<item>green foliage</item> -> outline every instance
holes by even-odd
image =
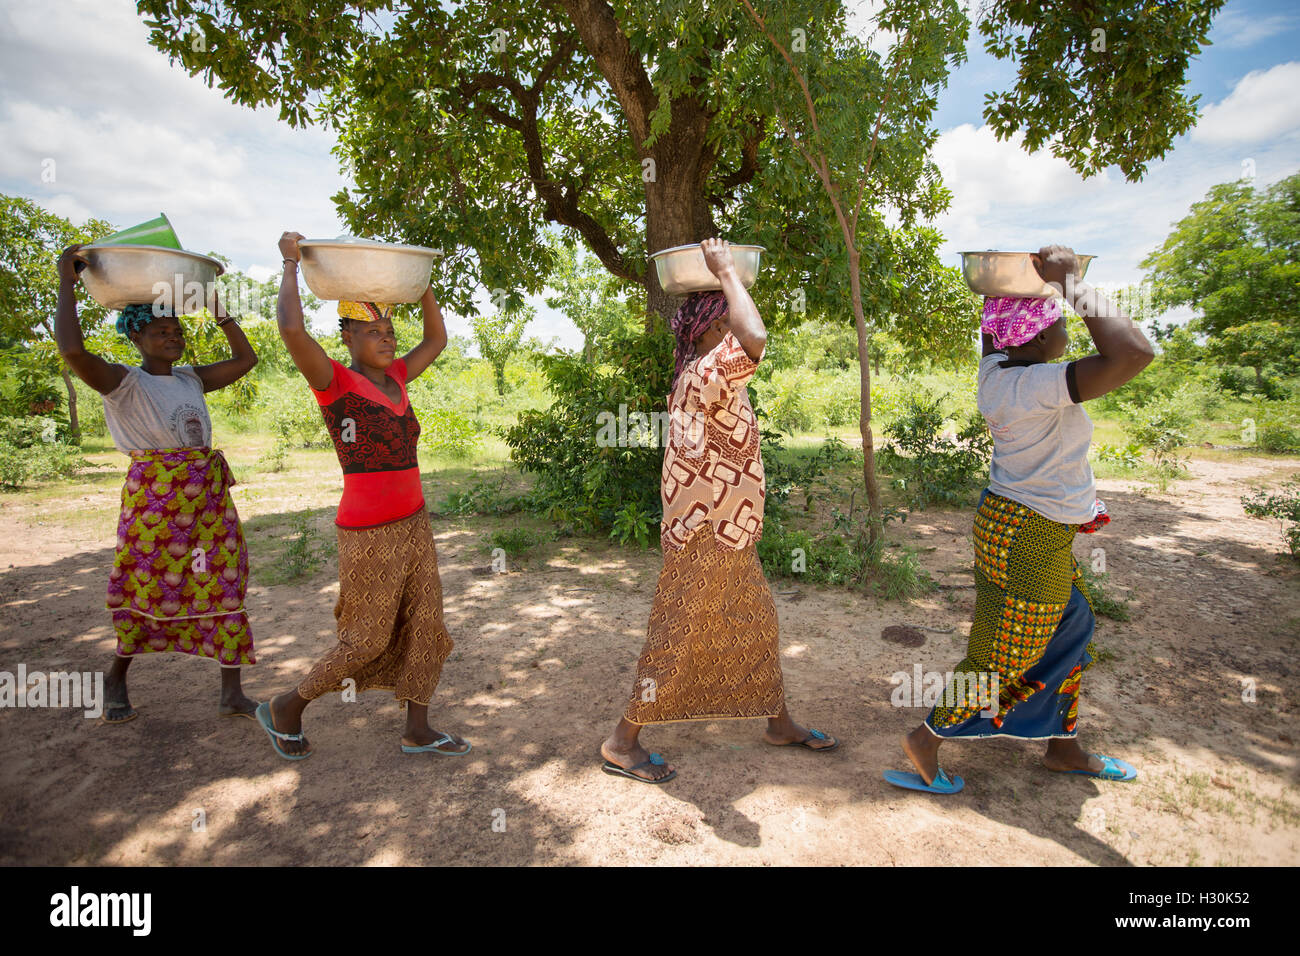
[[[450,492],[443,500],[439,507],[440,514],[460,516],[513,514],[521,510],[523,503],[519,496],[507,496],[502,494],[504,478],[494,480],[483,480],[475,482],[467,490]]]
[[[481,354],[492,366],[495,372],[498,395],[504,395],[506,386],[505,373],[506,364],[512,355],[519,349],[526,326],[535,316],[535,309],[525,306],[514,309],[507,309],[493,315],[484,316],[476,315],[472,317],[473,334]]]
[[[1109,580],[1109,572],[1094,572],[1088,564],[1082,563],[1079,566],[1085,586],[1089,594],[1091,607],[1095,614],[1118,621],[1127,621],[1131,619],[1130,603],[1128,599],[1117,597],[1108,590]]]
[[[620,529],[636,538],[635,527],[644,523],[654,528],[662,517],[659,487],[663,448],[598,442],[603,422],[625,415],[663,412],[671,378],[672,335],[661,327],[650,334],[616,331],[595,337],[592,363],[573,353],[538,356],[553,401],[547,410],[525,410],[504,434],[512,460],[524,471],[538,476],[529,499],[531,509],[562,525],[587,532],[612,532],[617,516],[624,515]]]
[[[610,537],[624,546],[633,541],[642,549],[647,548],[656,536],[659,529],[659,514],[643,509],[638,502],[633,501],[626,504],[615,516],[611,526]]]
[[[547,535],[524,528],[515,527],[497,530],[483,537],[484,545],[489,549],[501,549],[509,558],[516,559],[525,555],[540,544],[550,539]]]
[[[259,471],[279,472],[284,469],[287,453],[291,443],[292,425],[285,419],[279,419],[276,423],[276,438],[273,445],[259,459],[256,466]]]
[[[1135,469],[1142,464],[1144,452],[1143,446],[1136,442],[1131,442],[1122,447],[1102,444],[1096,448],[1096,457],[1098,461],[1113,463],[1127,470]]]
[[[312,526],[310,516],[300,515],[293,519],[290,541],[273,565],[270,577],[273,583],[288,583],[297,581],[311,574],[321,566],[322,558],[319,549],[313,545],[318,533]]]
[[[0,487],[17,488],[29,482],[74,476],[90,464],[80,457],[78,447],[67,440],[66,427],[56,420],[45,416],[34,416],[26,418],[0,417]]]
[[[985,96],[984,118],[1001,140],[1023,131],[1025,148],[1032,152],[1046,146],[1086,177],[1115,164],[1131,182],[1141,178],[1151,160],[1165,156],[1176,138],[1195,125],[1197,97],[1185,93],[1186,74],[1192,58],[1207,44],[1212,20],[1225,0],[1191,0],[1174,3],[1152,3],[1147,0],[1100,0],[1086,4],[1064,0],[994,0],[982,7],[979,25],[987,53],[1016,64],[1017,85],[1010,91]]]
[[[478,430],[470,420],[454,410],[434,407],[420,411],[420,446],[434,453],[457,459],[464,459],[471,456],[478,444]]]
[[[985,480],[992,453],[993,443],[985,422],[977,413],[970,414],[955,435],[950,437],[943,433],[943,426],[948,417],[944,409],[947,396],[936,396],[925,389],[916,389],[906,398],[902,414],[884,430],[889,442],[879,457],[881,466],[897,476],[893,482],[908,498],[913,508],[921,508],[937,503],[957,505],[966,503],[972,492]]]
[[[1156,398],[1142,406],[1127,404],[1121,407],[1130,419],[1122,426],[1133,442],[1149,453],[1159,472],[1172,477],[1181,470],[1182,460],[1178,453],[1190,440],[1190,430],[1194,417],[1189,405],[1186,392],[1178,390],[1169,395]]]
[[[1180,220],[1160,248],[1149,255],[1141,264],[1150,271],[1155,307],[1189,306],[1199,311],[1192,328],[1210,336],[1208,348],[1218,357],[1260,371],[1271,362],[1293,362],[1300,336],[1300,173],[1293,174],[1258,194],[1249,179],[1217,185]]]
[[[64,248],[75,243],[88,243],[114,231],[108,222],[92,219],[80,227],[25,198],[0,194],[0,414],[18,415],[54,413],[54,403],[66,402],[70,379],[58,382],[64,367],[55,343],[53,321],[56,311],[59,286],[56,261]],[[90,298],[79,283],[76,287],[79,320],[86,339],[109,323],[107,310]],[[79,421],[69,421],[74,432],[78,431]]]
[[[556,293],[544,299],[549,308],[560,310],[584,335],[583,357],[587,362],[593,359],[592,338],[620,330],[630,332],[640,325],[632,308],[619,299],[619,285],[598,260],[573,246],[571,236],[549,241],[549,247],[556,257],[546,285]]]
[[[1300,561],[1300,476],[1292,476],[1275,492],[1258,491],[1249,496],[1242,496],[1241,501],[1246,514],[1252,517],[1278,520],[1282,535],[1293,558]]]
[[[864,563],[869,573],[870,589],[879,597],[886,600],[908,600],[938,590],[932,576],[921,566],[916,551],[901,545],[891,552],[881,537],[874,546],[866,546]]]
[[[1256,445],[1263,450],[1272,453],[1283,453],[1300,452],[1300,401],[1293,399],[1286,402],[1276,402],[1260,401],[1254,406],[1253,415],[1256,426]]]

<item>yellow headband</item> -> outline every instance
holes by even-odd
[[[344,300],[340,300],[338,304],[338,312],[341,318],[365,322],[375,321],[379,319],[390,319],[392,308],[392,304],[382,303],[359,302]]]

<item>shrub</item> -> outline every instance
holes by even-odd
[[[628,415],[663,412],[672,372],[673,336],[659,324],[651,334],[618,329],[592,337],[590,363],[577,353],[538,356],[553,401],[546,410],[524,410],[503,435],[513,461],[524,471],[537,476],[527,507],[548,519],[587,532],[612,532],[616,518],[623,515],[619,530],[626,532],[631,517],[653,529],[661,518],[660,484],[663,450],[658,444],[621,446],[596,441],[604,416],[618,416],[623,405]]]
[[[495,531],[483,537],[484,545],[490,549],[501,549],[508,557],[515,558],[521,557],[543,542],[547,540],[547,536],[541,533],[522,528],[514,527]]]
[[[478,430],[471,421],[455,411],[443,408],[425,409],[421,416],[420,446],[432,452],[459,459],[470,457],[478,444]]]
[[[1155,399],[1142,406],[1124,402],[1122,409],[1129,419],[1122,427],[1135,442],[1149,453],[1159,472],[1172,476],[1179,471],[1182,461],[1176,453],[1189,442],[1193,414],[1188,408],[1186,391],[1178,390],[1169,395]]]
[[[1300,476],[1291,476],[1276,493],[1269,494],[1261,490],[1250,496],[1242,496],[1241,501],[1247,515],[1258,518],[1272,518],[1278,520],[1283,537],[1293,558],[1300,561]]]
[[[763,389],[763,403],[768,423],[780,431],[791,433],[808,430],[821,418],[816,403],[817,379],[813,372],[805,367],[778,370],[773,373],[767,387]]]
[[[1143,447],[1136,442],[1131,442],[1122,448],[1105,444],[1100,445],[1096,451],[1096,460],[1113,463],[1124,469],[1135,469],[1142,463]]]
[[[499,515],[515,513],[521,510],[523,499],[519,496],[505,496],[500,493],[505,479],[499,479],[495,481],[485,480],[476,482],[463,492],[457,491],[450,492],[443,500],[439,507],[440,513],[461,516],[484,515]]]
[[[1221,390],[1235,396],[1240,397],[1251,391],[1254,381],[1254,377],[1251,371],[1242,367],[1228,366],[1220,370],[1218,376],[1218,385]]]
[[[90,465],[80,456],[78,447],[59,435],[63,427],[57,420],[41,416],[25,418],[0,417],[0,487],[17,488],[28,482],[75,476],[81,469]]]
[[[935,396],[923,387],[914,391],[907,397],[901,415],[884,430],[889,440],[883,452],[883,467],[896,474],[895,485],[909,497],[912,507],[919,508],[938,502],[957,505],[964,503],[974,488],[985,479],[993,448],[992,438],[982,417],[975,413],[971,414],[954,437],[945,436],[941,430],[946,418],[943,406],[946,396]]]

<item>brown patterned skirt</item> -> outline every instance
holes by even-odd
[[[444,626],[441,584],[434,541],[427,513],[423,508],[408,518],[367,529],[338,528],[340,595],[334,611],[338,624],[338,645],[316,664],[298,687],[298,694],[309,700],[344,688],[343,680],[353,678],[356,690],[392,690],[396,698],[426,705],[431,699],[453,644]]]
[[[775,606],[754,546],[734,550],[716,541],[711,524],[705,520],[693,532],[682,550],[664,547],[665,560],[653,602],[647,640],[639,660],[633,692],[624,716],[634,724],[710,719],[776,717],[784,702],[778,643],[778,622]]]

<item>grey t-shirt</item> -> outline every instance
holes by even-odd
[[[125,452],[162,448],[210,446],[211,424],[205,400],[202,382],[192,366],[173,366],[171,375],[153,375],[138,367],[129,367],[125,377],[113,391],[104,396],[106,424],[118,450]]]
[[[1067,379],[1068,363],[1042,363],[1004,368],[998,366],[1008,358],[1001,352],[982,357],[978,375],[977,404],[994,438],[989,487],[994,493],[1015,500],[1054,521],[1066,524],[1083,524],[1095,518],[1095,482],[1087,456],[1094,426],[1083,408],[1072,399]]]

